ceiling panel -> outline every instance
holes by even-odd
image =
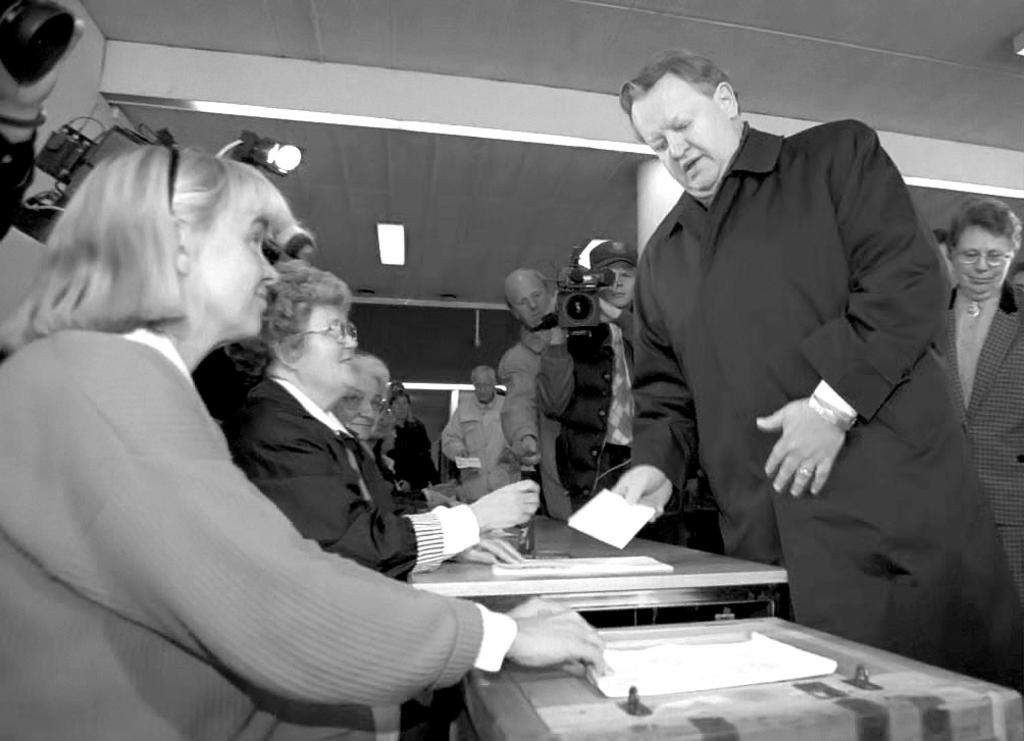
[[[152,129],[168,128],[179,143],[216,152],[246,128],[265,136],[292,141],[307,149],[303,164],[293,175],[276,180],[298,215],[315,232],[320,249],[316,263],[339,274],[355,288],[372,289],[378,297],[434,299],[453,293],[459,300],[501,303],[503,275],[520,266],[536,266],[551,274],[568,259],[571,248],[596,236],[634,241],[636,226],[636,167],[641,155],[551,146],[216,115],[194,112],[125,106],[127,117]],[[407,232],[407,265],[400,267],[380,266],[376,246],[376,223],[381,221],[405,223]]]
[[[966,3],[962,0],[858,0],[854,2],[834,2],[827,0],[747,0],[741,2],[722,2],[718,0],[639,0],[626,3],[637,11],[647,10],[678,18],[684,17],[735,24],[784,34],[801,35],[896,53],[916,55],[932,59],[974,66],[989,65],[1020,75],[1024,74],[1013,56],[1009,41],[1024,25],[1024,5],[1018,0],[987,0]],[[584,6],[591,4],[586,0],[570,0]]]
[[[167,3],[154,0],[83,0],[104,34],[114,39],[433,72],[611,93],[656,50],[683,46],[712,56],[731,72],[749,111],[812,120],[858,117],[884,130],[1024,150],[1024,60],[1012,54],[1011,37],[1024,28],[1024,4],[1018,0],[988,0],[966,3],[956,0],[753,0],[742,2],[643,0],[620,2],[568,0],[247,0]]]
[[[153,129],[168,127],[178,142],[215,152],[245,129],[299,143],[308,153],[301,168],[286,178],[276,179],[298,216],[316,234],[320,250],[315,263],[342,276],[355,289],[370,289],[375,296],[435,300],[452,293],[461,301],[501,303],[503,277],[516,267],[533,266],[552,276],[568,260],[571,248],[592,238],[634,239],[636,219],[636,168],[640,155],[455,137],[224,116],[126,106],[125,111],[134,120]],[[945,226],[965,194],[924,188],[910,188],[924,222],[931,228]],[[376,242],[376,222],[395,221],[407,227],[407,264],[401,268],[379,264]],[[1017,213],[1024,216],[1024,200],[1007,200]]]
[[[83,0],[102,31],[113,39],[426,71],[612,93],[656,49],[685,46],[714,55],[733,74],[745,110],[815,120],[857,117],[880,129],[1024,150],[1024,61],[1009,53],[1009,37],[1024,27],[1024,4],[1018,0],[859,0],[853,3],[834,0],[632,0],[244,0],[161,2],[154,0]],[[533,265],[551,274],[567,260],[570,248],[593,237],[635,239],[635,169],[641,155],[131,107],[128,117],[153,128],[169,127],[179,141],[215,151],[246,129],[304,145],[308,157],[299,171],[279,183],[299,215],[316,233],[321,250],[318,263],[381,297],[436,299],[449,292],[466,301],[502,302],[501,280],[512,268]],[[405,223],[408,236],[408,265],[383,267],[377,259],[375,223],[382,220]],[[945,225],[963,194],[912,188],[922,219],[932,227]],[[1024,201],[1010,203],[1023,216]]]

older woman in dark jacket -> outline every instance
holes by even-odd
[[[954,217],[948,233],[949,256],[956,284],[946,317],[943,341],[949,379],[957,408],[962,411],[976,466],[1010,564],[1019,597],[1024,601],[1024,322],[1020,306],[1024,289],[1014,290],[1014,280],[1024,280],[1024,265],[1015,260],[1021,244],[1021,220],[1007,205],[995,199],[971,197],[963,202]]]
[[[224,426],[235,461],[264,494],[274,502],[306,537],[316,540],[324,550],[343,555],[390,576],[405,578],[412,570],[433,568],[441,561],[478,544],[482,532],[502,529],[528,519],[539,502],[535,484],[520,481],[482,498],[483,504],[402,516],[396,515],[391,495],[355,434],[329,410],[357,384],[350,369],[356,346],[356,330],[348,318],[351,296],[348,288],[338,277],[295,260],[282,266],[263,319],[262,337],[272,354],[265,379],[251,390],[245,407]]]

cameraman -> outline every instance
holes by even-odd
[[[633,356],[633,315],[631,310],[637,254],[633,247],[623,242],[605,241],[594,247],[590,254],[591,271],[610,269],[615,275],[614,284],[597,289],[601,320],[596,327],[574,331],[570,337],[562,327],[553,329],[550,345],[543,351],[537,382],[538,400],[542,413],[562,423],[556,446],[559,478],[566,488],[574,511],[602,488],[611,488],[630,464],[632,437],[633,401],[631,389]],[[681,515],[664,515],[640,532],[641,537],[677,544],[683,542]]]
[[[20,84],[0,63],[0,239],[6,234],[21,203],[21,199],[32,178],[34,163],[34,141],[36,129],[44,122],[43,103],[52,91],[57,79],[57,70],[51,70],[40,79]],[[71,49],[81,36],[84,26],[80,20],[75,20],[72,38],[65,53]]]

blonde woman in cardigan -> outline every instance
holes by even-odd
[[[424,594],[323,551],[297,533],[288,520],[233,467],[224,438],[198,396],[188,374],[213,346],[257,333],[267,288],[276,275],[260,254],[263,240],[295,222],[282,196],[254,168],[191,151],[144,147],[101,163],[75,194],[50,239],[48,260],[24,304],[0,331],[0,344],[14,353],[0,366],[0,694],[0,738],[269,739],[371,735],[374,729],[368,705],[394,705],[424,689],[451,685],[473,666],[496,669],[504,657],[534,666],[572,660],[600,663],[601,640],[577,615],[532,602],[510,616],[492,614],[475,604]]]

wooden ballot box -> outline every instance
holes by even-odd
[[[532,596],[541,596],[585,613],[596,625],[613,626],[713,619],[714,615],[745,617],[785,615],[787,575],[783,568],[636,538],[622,551],[569,528],[565,523],[544,518],[535,518],[535,555],[539,558],[593,558],[627,556],[649,557],[672,566],[667,573],[611,574],[588,576],[496,576],[489,565],[447,562],[434,571],[411,575],[412,586],[442,595],[472,599],[496,610],[506,610]]]
[[[833,674],[797,680],[666,695],[639,696],[633,702],[605,697],[588,679],[558,669],[534,670],[510,666],[495,674],[472,672],[465,681],[466,702],[472,727],[464,734],[489,741],[509,741],[521,739],[677,739],[699,741],[993,741],[1019,741],[1024,738],[1024,712],[1020,695],[1010,690],[774,618],[602,630],[609,647],[649,642],[741,640],[754,632],[836,661],[837,668]]]

